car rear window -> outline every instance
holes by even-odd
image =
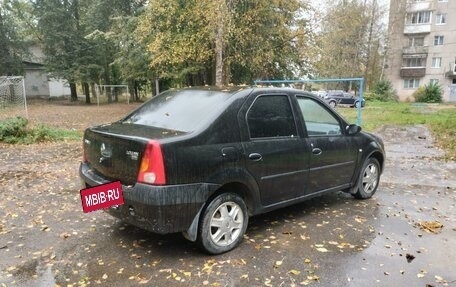
[[[203,123],[223,107],[223,103],[233,94],[221,91],[199,90],[179,90],[175,91],[171,90],[158,95],[144,104],[121,121],[123,123],[137,124],[156,127],[183,132],[190,132],[194,131]]]

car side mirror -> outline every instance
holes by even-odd
[[[361,127],[355,124],[351,124],[347,126],[346,129],[348,133],[348,135],[355,135],[357,134],[361,131]]]

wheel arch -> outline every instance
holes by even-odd
[[[260,206],[259,188],[255,180],[247,171],[240,169],[230,169],[220,173],[215,174],[209,181],[218,182],[222,182],[220,187],[210,194],[205,203],[201,207],[199,211],[194,218],[190,226],[183,234],[189,241],[197,241],[197,233],[201,215],[211,201],[216,197],[221,194],[230,192],[239,195],[244,201],[247,208],[248,216],[255,215]]]
[[[375,151],[371,153],[367,158],[371,158],[371,157],[375,158],[379,162],[381,170],[382,173],[384,169],[384,155],[379,151]]]
[[[216,197],[221,194],[226,193],[232,193],[236,194],[242,198],[247,207],[249,217],[250,216],[252,216],[255,209],[255,200],[252,192],[247,185],[241,182],[230,182],[223,185],[211,195],[211,196],[207,201],[205,205],[206,206]]]

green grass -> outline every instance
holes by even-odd
[[[377,102],[369,102],[362,110],[362,129],[369,131],[373,131],[384,125],[411,125],[422,124],[427,126],[431,131],[436,140],[438,145],[446,151],[446,157],[452,160],[456,159],[456,105],[411,103]],[[348,120],[352,123],[357,123],[357,109],[339,108],[338,111]]]
[[[83,134],[79,131],[76,131],[52,128],[40,124],[30,127],[28,120],[20,117],[10,118],[0,121],[0,142],[3,142],[13,144],[30,144],[40,142],[47,142],[67,140],[80,140]]]

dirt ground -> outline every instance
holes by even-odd
[[[75,141],[18,146],[0,144],[0,286],[286,286],[456,286],[456,163],[440,161],[443,152],[435,147],[429,131],[423,126],[385,127],[377,132],[385,141],[387,152],[386,168],[376,195],[371,200],[359,201],[344,193],[336,193],[311,200],[304,203],[252,218],[243,243],[234,251],[218,256],[207,256],[179,234],[159,236],[125,224],[100,211],[83,214],[79,193],[78,165],[81,157],[81,142]],[[82,130],[87,126],[114,121],[138,105],[117,104],[102,106],[69,105],[60,103],[37,102],[28,107],[32,123],[43,123],[58,127]]]

